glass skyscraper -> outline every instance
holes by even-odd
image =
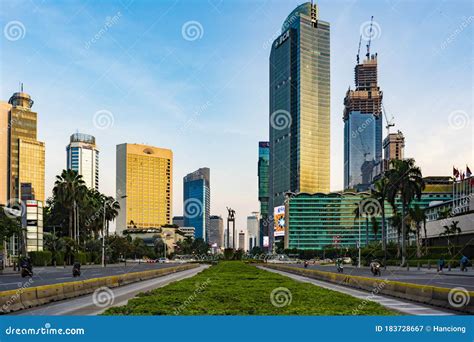
[[[381,171],[382,153],[382,110],[381,106],[383,94],[378,86],[377,63],[377,55],[368,56],[361,64],[357,64],[355,68],[355,90],[348,90],[344,100],[345,105],[343,118],[344,122],[344,188],[359,191],[363,191],[368,190],[374,178]]]
[[[70,140],[70,144],[66,147],[67,155],[67,168],[76,171],[80,176],[81,174],[87,187],[98,190],[99,184],[99,152],[95,143],[95,137],[87,134],[76,133],[71,135]]]
[[[285,192],[329,193],[330,185],[330,23],[319,20],[318,6],[308,2],[299,6],[291,12],[283,24],[281,34],[273,43],[270,56],[270,97],[269,101],[270,113],[270,122],[269,211],[273,213],[273,208],[284,204]]]
[[[263,247],[263,236],[269,236],[269,226],[268,222],[269,206],[269,165],[270,151],[269,142],[265,141],[261,141],[259,144],[258,171],[258,196],[260,204],[260,213],[259,236],[259,245]]]
[[[203,238],[205,241],[209,241],[210,217],[210,168],[201,168],[187,175],[183,179],[183,207],[184,227],[195,227],[195,238]]]

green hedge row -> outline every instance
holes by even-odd
[[[69,263],[66,257],[64,252],[57,252],[53,255],[51,251],[35,251],[27,253],[31,259],[33,266],[48,266],[52,265],[61,266],[65,263],[63,262]],[[101,262],[100,254],[94,253],[82,252],[77,252],[72,258],[73,263],[75,261],[79,262],[83,265],[93,263],[97,264]]]

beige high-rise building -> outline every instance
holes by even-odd
[[[124,143],[116,146],[116,185],[117,199],[121,207],[117,222],[116,231],[119,235],[126,229],[136,228],[140,229],[149,228],[158,228],[166,224],[171,224],[172,214],[172,173],[173,155],[171,150],[144,145]]]
[[[9,103],[4,102],[0,102],[0,205],[6,205],[8,198],[9,185],[8,178],[8,151],[9,141],[8,137],[9,131],[9,117],[10,111],[12,107]]]
[[[21,91],[13,94],[9,100],[9,104],[1,103],[0,110],[0,128],[1,132],[0,141],[0,176],[2,180],[0,187],[0,201],[17,199],[28,200],[35,200],[44,202],[45,198],[44,181],[45,183],[45,146],[43,142],[37,141],[37,113],[30,110],[33,104],[30,95]]]

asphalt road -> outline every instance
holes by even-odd
[[[169,283],[191,277],[195,275],[208,267],[208,265],[200,265],[199,267],[151,279],[122,286],[99,292],[96,295],[90,294],[66,300],[51,303],[41,306],[15,312],[8,314],[17,316],[42,315],[52,316],[61,315],[65,315],[69,316],[76,315],[96,315],[100,314],[108,308],[115,306],[119,306],[127,304],[128,300],[134,297],[139,293],[148,291],[168,285]]]
[[[456,275],[460,273],[458,270],[449,272],[447,270],[442,273],[438,273],[434,270],[421,270],[419,271],[415,268],[411,268],[409,272],[405,269],[387,268],[387,270],[382,269],[382,274],[381,278],[391,280],[409,283],[434,286],[447,288],[462,287],[470,291],[474,291],[474,271],[470,269],[468,274],[462,275]],[[344,272],[345,274],[369,277],[374,277],[370,271],[370,269],[366,267],[359,268],[347,265],[344,265]],[[329,272],[338,273],[334,265],[323,266],[317,265],[308,265],[308,269],[314,269]],[[287,264],[288,266],[303,267],[303,264]]]
[[[33,276],[30,281],[29,277],[22,278],[20,273],[14,273],[10,272],[0,275],[0,291],[13,290],[23,287],[31,287],[59,283],[83,280],[102,277],[143,271],[175,266],[179,264],[171,263],[162,264],[156,263],[144,264],[132,263],[128,263],[127,266],[115,264],[103,268],[99,265],[85,266],[81,267],[81,276],[74,278],[72,275],[72,266],[60,267],[33,267]]]

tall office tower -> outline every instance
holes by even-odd
[[[206,241],[208,241],[210,210],[210,168],[201,168],[187,175],[183,179],[183,207],[184,225],[187,227],[195,227],[195,238],[202,238]]]
[[[297,7],[284,21],[280,35],[273,43],[270,56],[270,114],[269,119],[270,123],[269,204],[269,211],[273,213],[273,208],[284,204],[285,192],[328,192],[330,187],[330,23],[319,20],[318,6],[307,2]]]
[[[364,191],[368,189],[374,177],[378,175],[382,158],[382,114],[381,107],[383,94],[378,85],[377,68],[377,55],[372,55],[368,52],[365,59],[362,64],[357,64],[355,68],[355,90],[348,89],[344,101],[345,106],[343,115],[344,127],[344,188],[359,191]]]
[[[9,117],[10,111],[12,106],[6,102],[0,102],[0,181],[0,205],[5,206],[8,200],[9,184],[8,178],[9,164],[9,159],[8,155],[9,147],[9,141],[8,137],[9,129]]]
[[[397,133],[389,133],[383,142],[384,158],[383,171],[390,169],[390,160],[400,160],[404,159],[405,137],[401,131],[397,131]]]
[[[44,202],[45,198],[45,143],[37,141],[37,113],[32,111],[31,108],[34,102],[28,94],[21,91],[13,94],[9,100],[11,107],[9,111],[8,123],[8,174],[7,199],[35,200]],[[3,105],[3,113],[9,106]],[[0,120],[4,121],[4,117]]]
[[[172,178],[173,154],[171,150],[144,145],[124,143],[116,146],[116,197],[121,207],[117,222],[117,233],[122,233],[124,229],[145,228],[158,228],[163,225],[171,223],[172,207]]]
[[[210,222],[209,237],[208,244],[212,246],[215,244],[216,248],[220,248],[224,247],[224,226],[222,216],[212,215],[210,217]]]
[[[87,134],[75,133],[70,136],[70,144],[66,147],[67,157],[67,168],[75,171],[80,175],[81,175],[87,187],[98,190],[99,186],[99,152],[96,146],[95,137]]]
[[[259,235],[258,233],[259,241],[258,243],[261,247],[263,244],[263,236],[269,236],[268,212],[269,210],[269,169],[270,147],[269,142],[261,141],[259,144],[258,169],[258,193],[260,205],[260,214]]]

